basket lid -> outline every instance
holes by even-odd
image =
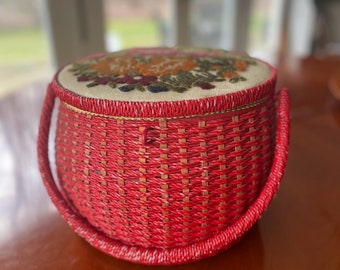
[[[264,62],[239,53],[221,50],[190,48],[137,48],[122,51],[97,55],[78,60],[65,66],[57,73],[55,82],[60,90],[58,96],[65,101],[71,101],[71,105],[94,112],[99,113],[138,117],[153,116],[171,116],[167,110],[168,105],[182,108],[183,114],[193,113],[193,107],[199,105],[199,109],[196,113],[202,113],[222,107],[239,106],[254,102],[269,90],[273,90],[276,76],[274,69]],[[120,106],[121,102],[137,108],[129,108],[125,111],[114,109],[109,110],[105,107]],[[153,107],[152,112],[147,112],[143,107]],[[93,104],[87,104],[90,99]],[[99,101],[101,107],[96,105]],[[221,103],[218,107],[214,105]],[[227,97],[228,101],[223,101]]]

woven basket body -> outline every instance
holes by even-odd
[[[276,76],[274,70],[261,62],[267,69],[268,74],[258,83],[245,89],[239,89],[219,95],[214,94],[189,98],[186,92],[195,87],[204,92],[215,87],[214,80],[219,80],[217,75],[209,81],[185,81],[188,90],[181,85],[173,87],[170,83],[174,76],[170,77],[169,82],[155,83],[156,77],[144,67],[145,74],[131,74],[108,77],[98,65],[96,57],[83,60],[87,65],[75,65],[62,70],[72,73],[87,91],[100,87],[110,87],[119,92],[118,98],[104,96],[95,98],[87,94],[82,96],[77,90],[73,91],[59,73],[50,86],[51,91],[61,100],[58,112],[56,135],[56,165],[61,197],[68,210],[77,215],[79,219],[111,243],[154,252],[158,250],[173,250],[194,246],[220,235],[242,219],[257,201],[267,182],[274,160],[277,120],[274,88]],[[102,244],[96,243],[97,247],[114,256],[145,263],[176,263],[194,260],[208,255],[195,255],[177,260],[173,258],[145,259],[123,256]],[[244,66],[238,70],[223,70],[224,78],[234,85],[248,79],[241,76]],[[124,100],[120,95],[134,91],[157,96],[155,100]],[[122,55],[122,59],[142,55],[143,61],[153,61],[154,51],[137,50],[130,54]],[[207,51],[198,55],[203,64],[207,57],[222,58],[222,52]],[[198,68],[189,62],[180,70],[193,68],[192,76],[199,76]],[[178,57],[178,51],[165,50],[166,54]],[[115,55],[101,56],[106,61],[114,59]],[[100,71],[96,78],[93,71],[95,63]],[[194,55],[197,51],[185,53],[183,58]],[[66,219],[76,229],[82,226]],[[166,95],[170,90],[175,90],[170,99]],[[226,76],[227,72],[234,72],[233,76]],[[246,66],[254,63],[247,59]],[[165,52],[155,52],[158,56]],[[218,250],[210,250],[213,255]],[[86,73],[90,64],[92,69]]]
[[[62,103],[59,109],[56,146],[58,172],[62,187],[73,206],[94,226],[109,236],[131,245],[139,245],[147,247],[171,247],[190,244],[210,237],[234,222],[257,198],[269,173],[272,161],[274,136],[274,122],[275,116],[273,103],[266,102],[255,108],[242,110],[232,114],[228,113],[202,117],[151,120],[123,120],[74,111]]]

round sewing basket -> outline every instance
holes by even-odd
[[[239,53],[207,49],[183,48],[138,48],[112,53],[101,54],[81,59],[65,66],[58,71],[48,88],[42,113],[38,138],[38,157],[41,174],[48,193],[61,215],[74,230],[96,248],[117,258],[145,264],[180,264],[211,256],[231,246],[254,224],[266,209],[277,189],[283,173],[287,157],[289,130],[289,111],[288,96],[286,88],[275,93],[276,70],[264,62]],[[55,134],[56,182],[53,178],[48,157],[48,141],[52,115],[56,98],[60,99]]]

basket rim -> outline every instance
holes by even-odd
[[[277,77],[277,71],[273,66],[266,62],[256,58],[252,59],[263,63],[270,69],[271,75],[268,79],[254,86],[235,92],[206,98],[186,100],[166,101],[126,101],[102,99],[82,96],[73,92],[69,89],[62,86],[58,80],[58,74],[67,64],[61,67],[54,77],[49,86],[50,86],[60,100],[78,109],[92,113],[97,114],[113,116],[135,118],[152,118],[181,117],[189,115],[208,114],[220,111],[225,111],[251,104],[274,94]]]

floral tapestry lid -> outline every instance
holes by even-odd
[[[82,59],[67,65],[58,72],[56,79],[61,87],[80,96],[107,100],[126,101],[167,101],[194,100],[233,93],[259,85],[264,84],[275,76],[273,69],[266,63],[242,54],[220,50],[189,48],[139,48],[103,54]]]

